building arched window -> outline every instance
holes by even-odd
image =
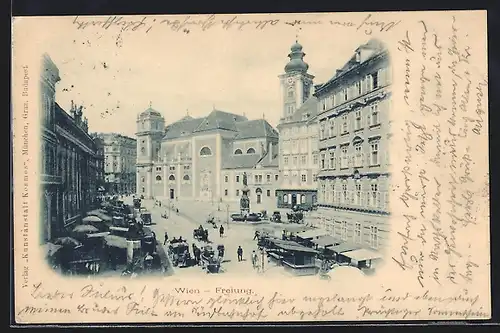
[[[287,96],[290,98],[293,98],[294,96],[294,91],[295,93],[294,87],[289,87],[287,92]]]
[[[169,177],[169,181],[175,181],[175,176],[174,175],[170,175]]]
[[[255,154],[255,149],[254,148],[250,148],[247,150],[247,154]]]
[[[262,194],[262,189],[261,188],[257,188],[255,192],[257,193],[255,194]]]
[[[289,195],[285,194],[283,196],[283,201],[284,203],[288,203],[288,196]]]
[[[200,151],[200,156],[208,156],[212,155],[211,149],[207,147],[203,147]]]
[[[189,181],[190,179],[189,174],[188,176],[187,174],[183,176],[183,180],[185,181]]]
[[[142,155],[145,155],[145,147],[141,147],[141,151]]]
[[[240,149],[236,149],[234,152],[235,155],[239,155],[242,154],[242,150]]]
[[[160,175],[157,175],[156,177],[156,181],[161,181],[162,179]]]

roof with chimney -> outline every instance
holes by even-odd
[[[195,118],[190,116],[186,116],[171,124],[165,127],[165,131],[164,140],[170,140],[180,138],[186,136],[190,136],[209,131],[214,131],[221,130],[235,132],[234,140],[267,137],[274,138],[278,138],[278,133],[265,119],[249,120],[244,116],[218,110],[214,110],[205,117]]]
[[[329,87],[336,80],[362,65],[382,54],[387,53],[387,49],[384,43],[377,39],[373,38],[368,41],[367,43],[363,44],[356,49],[350,59],[346,62],[342,68],[336,70],[335,74],[325,83],[320,86],[316,88],[316,93],[320,93]]]

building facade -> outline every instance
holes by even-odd
[[[137,148],[136,139],[132,138],[116,133],[97,133],[92,136],[99,139],[103,146],[104,162],[104,171],[105,183],[104,188],[108,194],[123,194],[136,192],[136,170]]]
[[[243,175],[247,173],[248,196],[250,200],[250,207],[251,211],[269,210],[276,208],[276,193],[279,182],[279,163],[278,144],[273,141],[268,143],[267,149],[258,154],[248,154],[230,155],[226,158],[221,173],[221,194],[222,192],[221,202],[238,204],[242,194],[243,182]]]
[[[41,241],[44,242],[52,238],[52,234],[57,233],[58,225],[58,208],[60,204],[61,194],[61,178],[57,168],[56,157],[57,148],[58,144],[56,132],[55,105],[55,86],[60,80],[58,67],[52,61],[49,56],[45,54],[42,58],[41,65],[40,88],[40,103],[41,145],[40,149],[41,153],[40,178],[41,185],[40,192],[41,196],[40,200],[41,204],[40,210],[42,223],[41,234]]]
[[[161,197],[173,200],[185,199],[218,202],[235,200],[236,188],[236,175],[244,170],[253,169],[260,165],[264,168],[271,168],[272,163],[265,164],[263,159],[268,152],[272,155],[272,147],[278,147],[278,133],[265,119],[249,120],[246,117],[214,109],[207,117],[194,118],[187,116],[165,127],[163,118],[159,112],[149,108],[138,116],[137,121],[137,184],[138,194],[147,197]],[[224,182],[227,175],[228,183]]]
[[[305,55],[300,44],[296,43],[292,46],[289,56],[290,60],[285,67],[285,74],[280,75],[282,116],[277,127],[280,133],[279,156],[279,163],[280,183],[276,195],[277,208],[290,208],[298,204],[315,204],[317,200],[318,147],[318,131],[316,119],[317,113],[317,99],[313,95],[313,82],[314,76],[307,72],[309,67],[303,60]]]
[[[390,162],[389,157],[391,82],[391,67],[387,49],[378,41],[372,40],[358,48],[352,58],[326,83],[317,88],[315,94],[319,101],[318,107],[320,168],[318,176],[319,190],[318,195],[319,213],[325,228],[335,237],[375,249],[386,246],[389,233],[389,195],[390,177],[389,170]]]
[[[106,191],[105,170],[104,144],[103,140],[94,134],[91,134],[94,141],[96,148],[96,180],[98,187],[98,191],[101,195]],[[135,163],[134,166],[135,168]]]
[[[75,223],[79,223],[87,211],[95,208],[98,204],[98,182],[97,175],[103,171],[98,169],[98,162],[97,149],[93,139],[88,132],[88,126],[87,119],[83,117],[82,113],[83,107],[72,104],[69,114],[56,103],[55,105],[56,131],[58,139],[57,154],[57,161],[58,173],[61,177],[62,183],[59,200],[61,204],[59,205],[61,232],[72,227]]]
[[[52,239],[66,234],[69,229],[90,209],[94,208],[97,204],[97,175],[102,171],[97,163],[96,148],[95,143],[88,133],[88,124],[82,113],[83,108],[72,104],[70,115],[55,102],[55,84],[60,80],[59,71],[48,55],[44,55],[42,59],[42,68],[40,81],[41,87],[40,101],[42,122],[41,145],[41,218],[42,228],[41,241],[46,242]]]

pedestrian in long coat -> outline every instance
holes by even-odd
[[[220,233],[220,237],[223,237],[224,233],[224,228],[221,224],[219,231]]]

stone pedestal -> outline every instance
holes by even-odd
[[[248,196],[249,191],[250,191],[246,185],[242,190],[242,195],[240,199],[240,211],[241,215],[246,215],[250,213],[250,200]]]

